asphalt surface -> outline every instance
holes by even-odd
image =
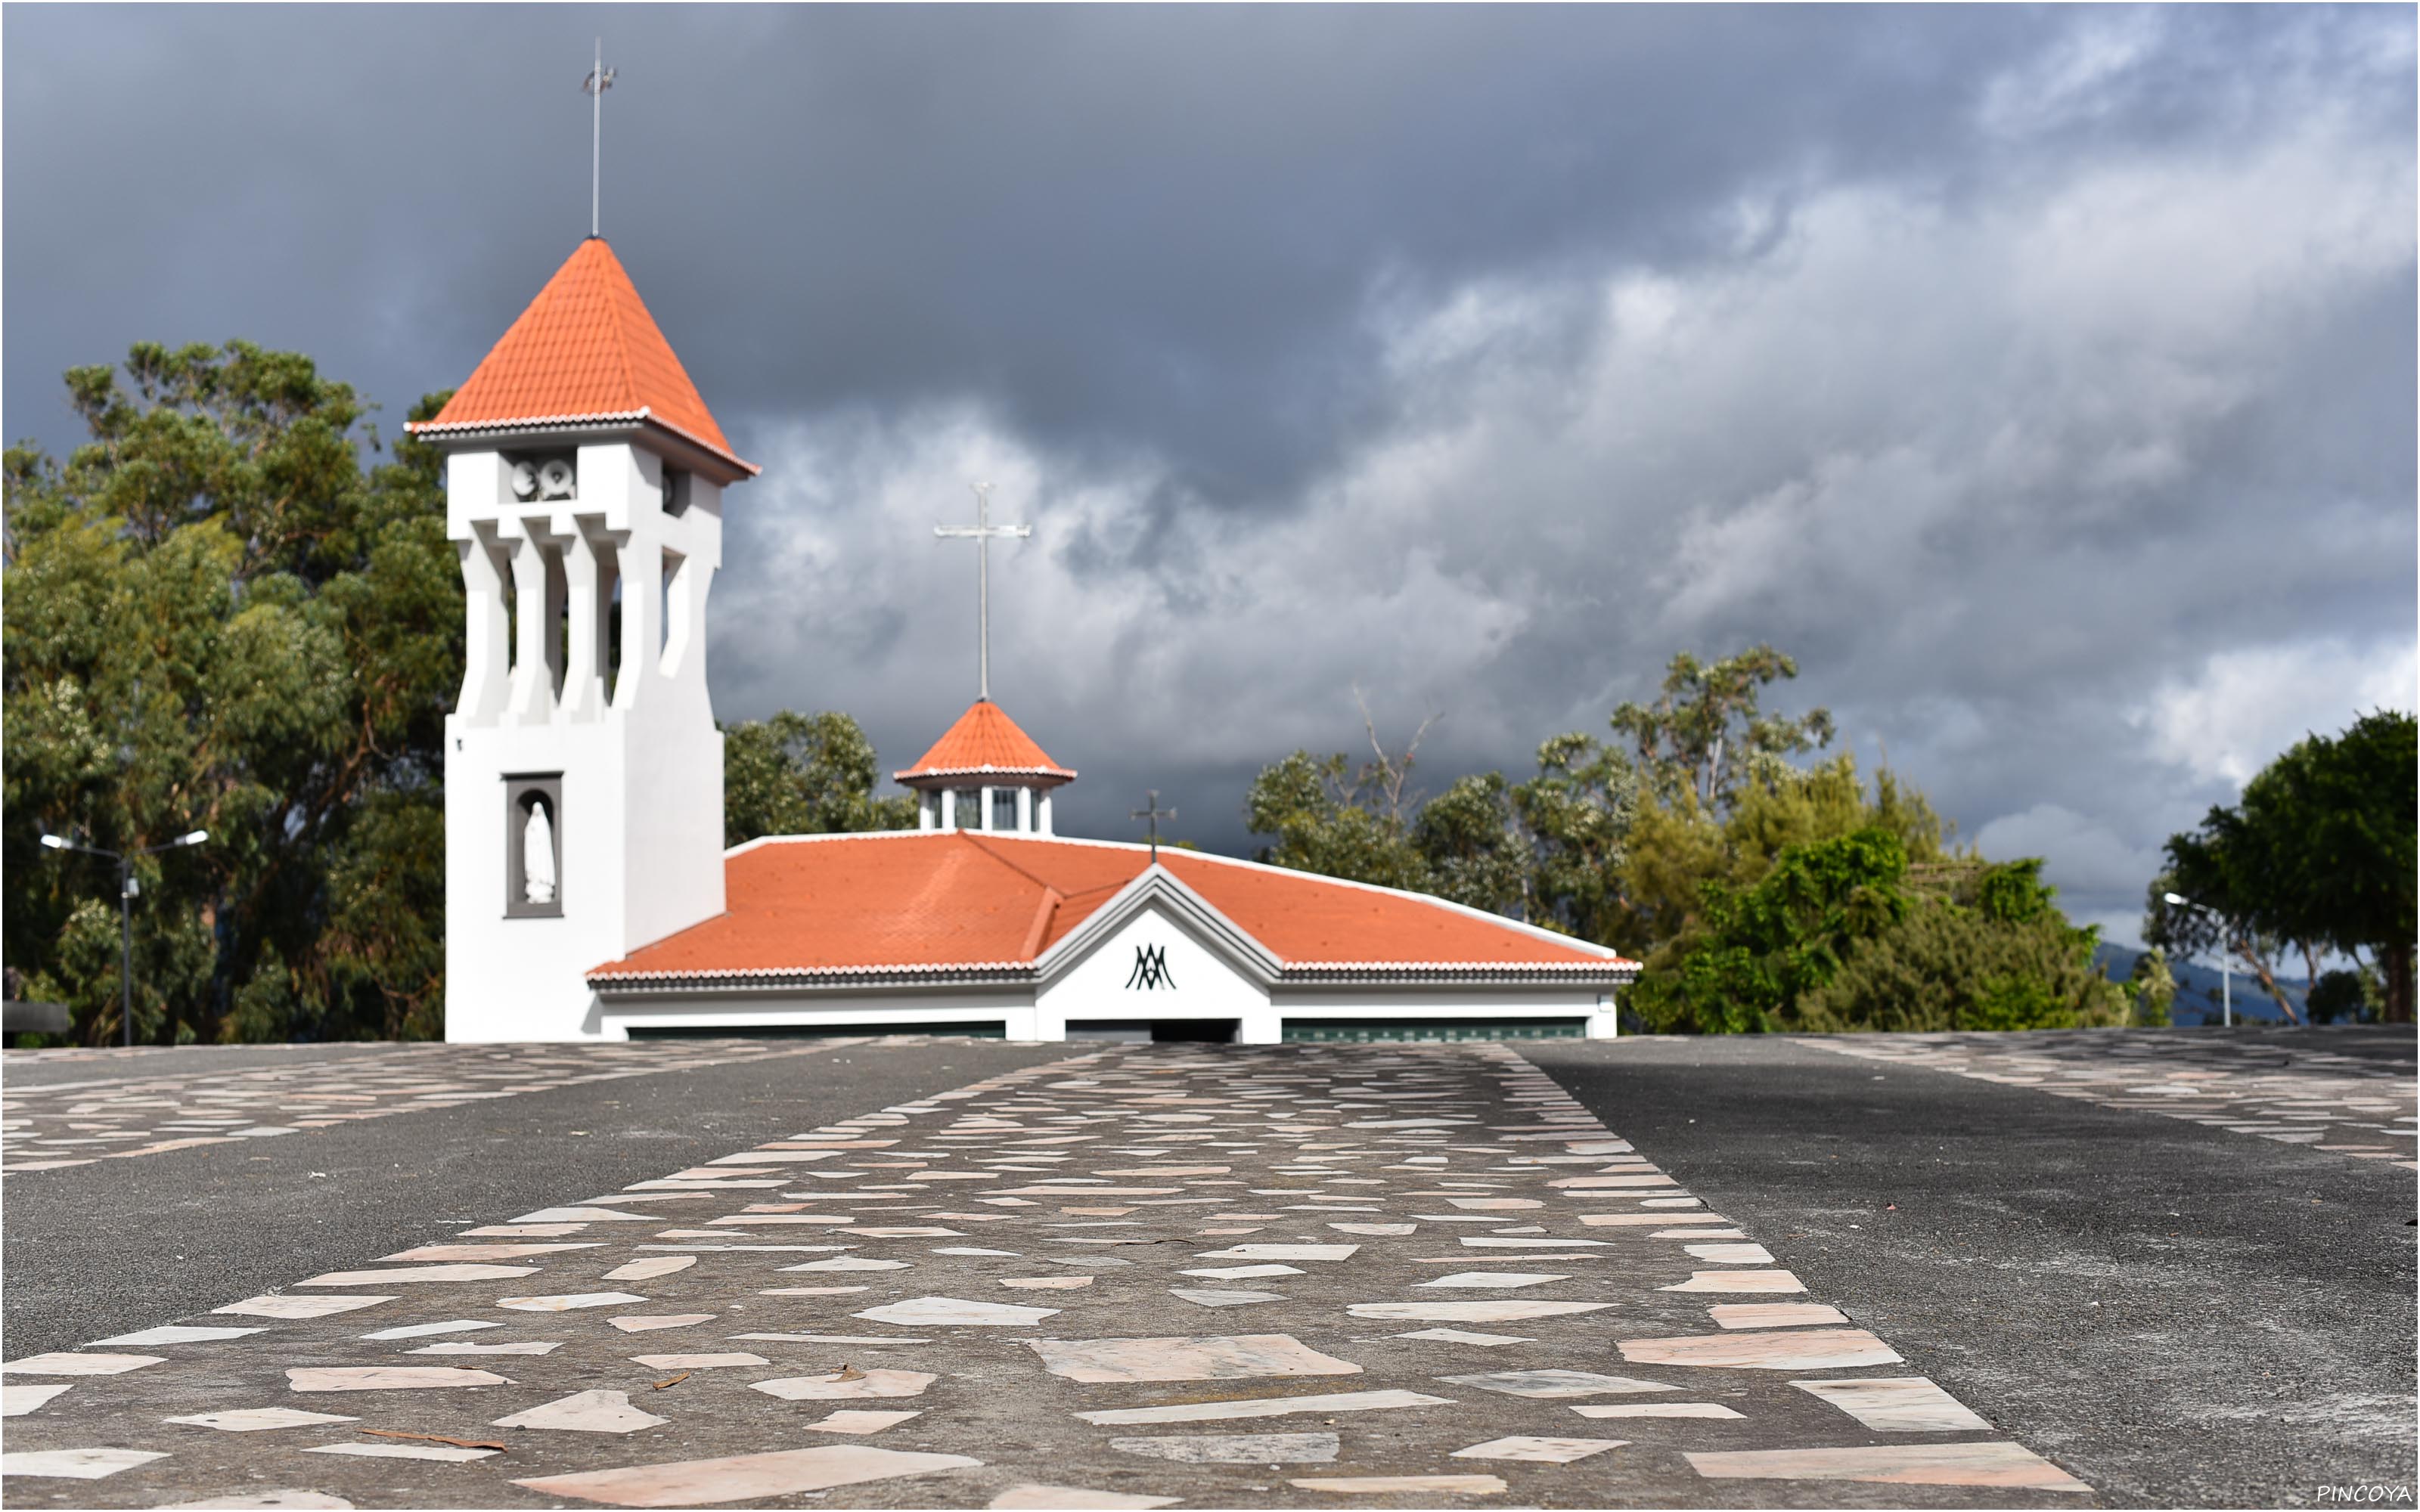
[[[794,1056],[533,1092],[492,1103],[413,1113],[271,1139],[224,1144],[7,1178],[0,1232],[0,1347],[10,1359],[169,1322],[307,1275],[425,1242],[432,1223],[495,1223],[550,1204],[601,1195],[792,1132],[1070,1054],[1069,1047],[970,1041],[808,1048]],[[350,1058],[362,1050],[335,1046],[240,1059],[212,1049],[163,1051],[126,1061],[147,1076],[291,1064],[296,1054]],[[71,1063],[85,1074],[44,1082],[102,1080],[111,1064]],[[36,1068],[0,1063],[10,1083]]]
[[[2410,1170],[1929,1071],[1900,1071],[1771,1039],[1637,1039],[1525,1044],[1524,1053],[1638,1149],[1773,1247],[1811,1289],[1894,1343],[1911,1364],[2006,1431],[2093,1483],[2116,1505],[2318,1505],[2331,1484],[2400,1487],[2407,1506],[2414,1485],[2414,1188]],[[2328,1048],[2351,1055],[2409,1057],[2410,1035],[2335,1032]]]

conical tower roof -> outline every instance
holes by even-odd
[[[1058,765],[1004,711],[988,700],[978,700],[913,766],[893,773],[899,782],[963,776],[1015,776],[1071,781],[1078,774]]]
[[[602,423],[659,425],[752,475],[761,470],[738,458],[610,246],[601,237],[584,239],[487,355],[434,420],[406,426],[418,435]]]

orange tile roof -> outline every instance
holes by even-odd
[[[737,457],[617,258],[603,238],[584,239],[502,337],[433,421],[407,425],[414,434],[590,420],[641,421],[661,425],[752,473],[758,470]]]
[[[1032,775],[1072,780],[1078,774],[1061,767],[996,704],[987,700],[978,700],[915,764],[893,774],[896,780],[960,775]]]
[[[1033,962],[1149,868],[1151,855],[1140,845],[954,831],[774,839],[741,847],[726,856],[726,913],[592,970],[591,980],[858,974],[1024,975]],[[1301,978],[1351,970],[1500,972],[1592,977],[1635,969],[1618,957],[1437,900],[1199,853],[1161,850],[1159,864]]]

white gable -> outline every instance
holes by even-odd
[[[1093,939],[1071,939],[1072,959],[1054,966],[1037,999],[1046,1038],[1056,1037],[1049,1026],[1072,1020],[1135,1020],[1189,1018],[1242,1020],[1264,1014],[1270,998],[1249,963],[1195,920],[1185,918],[1164,900],[1153,897]]]

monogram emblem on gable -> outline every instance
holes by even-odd
[[[1164,946],[1137,946],[1133,969],[1125,985],[1128,990],[1152,990],[1164,987],[1174,991],[1175,983],[1167,964]]]

